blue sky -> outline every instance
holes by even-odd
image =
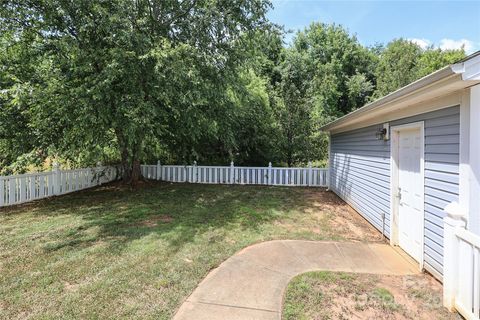
[[[295,0],[272,0],[274,8],[269,12],[268,16],[270,20],[283,26],[287,29],[296,30],[303,29],[311,23],[315,21],[340,24],[347,28],[350,33],[356,34],[360,42],[365,45],[372,45],[377,42],[386,43],[392,39],[401,37],[413,40],[422,46],[433,45],[444,49],[457,48],[463,44],[468,54],[480,49],[480,0],[473,1],[351,1]],[[293,35],[288,35],[286,41],[291,41]]]

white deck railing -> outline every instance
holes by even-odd
[[[458,287],[455,300],[455,308],[467,319],[480,319],[480,262],[479,258],[480,254],[480,237],[470,232],[463,228],[458,228],[455,232],[458,242]]]
[[[5,206],[18,204],[35,200],[51,196],[64,194],[92,187],[117,179],[117,172],[115,167],[109,167],[101,166],[90,168],[67,170],[60,170],[57,165],[53,171],[47,172],[23,174],[19,175],[0,176],[0,207]]]
[[[294,168],[272,167],[271,164],[267,167],[235,167],[233,163],[229,166],[211,166],[185,165],[162,165],[159,163],[156,165],[141,165],[142,173],[145,178],[173,182],[205,183],[206,184],[241,184],[264,185],[291,186],[308,186],[327,187],[328,170],[324,168],[314,168],[310,166],[303,168]]]
[[[444,276],[444,305],[451,310],[456,310],[467,319],[480,319],[480,236],[465,229],[465,221],[456,216],[448,216],[444,218]]]

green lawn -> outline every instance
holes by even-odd
[[[209,271],[238,250],[253,243],[273,239],[320,239],[380,241],[380,235],[333,194],[320,189],[245,186],[232,186],[149,183],[133,191],[113,185],[0,210],[0,319],[25,318],[152,318],[169,319],[184,300]]]
[[[338,319],[390,319],[394,320],[407,319],[461,319],[459,315],[450,313],[443,307],[442,298],[442,286],[430,276],[424,274],[405,276],[394,276],[321,271],[306,273],[295,277],[289,284],[286,290],[283,311],[283,320]]]

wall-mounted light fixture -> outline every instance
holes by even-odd
[[[386,129],[384,128],[379,128],[376,133],[376,139],[379,140],[383,140],[385,135],[386,135]]]
[[[378,140],[382,140],[386,141],[389,140],[389,125],[390,124],[387,123],[383,124],[383,128],[379,128],[376,133],[376,139]]]

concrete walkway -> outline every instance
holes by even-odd
[[[285,288],[293,277],[304,272],[320,270],[399,275],[414,274],[419,272],[418,268],[409,259],[387,244],[374,244],[339,242],[322,242],[286,240],[266,242],[251,246],[244,249],[228,259],[217,268],[211,271],[179,309],[174,319],[214,320],[219,319],[240,320],[281,319],[282,302]]]

